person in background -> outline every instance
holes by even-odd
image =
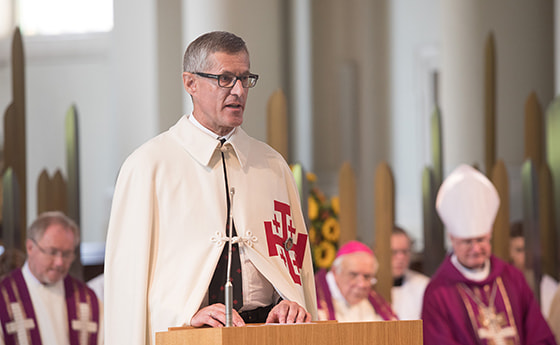
[[[523,231],[523,223],[520,221],[511,222],[510,231],[509,253],[510,259],[510,263],[522,271],[526,270],[525,269],[525,243]]]
[[[75,250],[79,243],[79,231],[77,225],[68,217],[61,212],[55,211],[42,213],[29,227],[26,240],[27,260],[21,269],[15,269],[0,282],[0,313],[1,331],[0,344],[21,344],[94,345],[103,344],[103,316],[102,305],[93,291],[82,282],[70,276],[68,272],[75,257]]]
[[[436,209],[445,226],[452,248],[452,253],[446,257],[432,278],[425,291],[422,312],[424,344],[462,344],[466,345],[483,344],[507,344],[534,345],[556,344],[554,337],[541,312],[538,304],[522,273],[514,267],[491,254],[491,232],[500,202],[499,196],[494,186],[482,173],[467,165],[460,165],[445,179],[440,188],[436,200]]]
[[[520,221],[516,221],[511,224],[510,231],[510,243],[509,247],[510,263],[521,271],[522,271],[532,291],[535,292],[535,277],[534,270],[526,267],[525,260],[525,241],[523,227],[523,223]],[[540,283],[540,304],[543,315],[548,316],[553,296],[558,286],[558,282],[554,278],[547,274],[543,274]]]
[[[311,253],[297,186],[289,166],[280,154],[264,143],[249,136],[241,127],[250,87],[255,87],[259,76],[251,72],[248,48],[243,39],[229,32],[216,31],[201,35],[186,48],[183,65],[183,84],[193,103],[193,113],[182,116],[173,127],[144,144],[129,156],[121,167],[114,194],[108,232],[105,267],[106,342],[112,344],[154,344],[156,332],[165,331],[174,326],[223,327],[226,323],[224,296],[230,238],[232,246],[233,326],[242,326],[248,323],[301,323],[316,319],[316,302]]]
[[[426,287],[429,282],[429,277],[410,269],[412,242],[409,236],[404,229],[396,226],[392,230],[391,241],[392,260],[391,266],[393,281],[393,286],[391,290],[392,309],[394,310],[400,320],[409,320],[420,319],[424,292]]]
[[[4,278],[7,274],[13,271],[14,269],[21,268],[24,264],[26,260],[26,254],[19,249],[15,248],[9,248],[4,250],[4,252],[0,256],[0,280]]]
[[[384,298],[373,290],[373,286],[376,282],[375,277],[378,268],[378,264],[372,250],[363,243],[356,241],[350,241],[339,249],[329,272],[322,270],[316,273],[317,298],[320,320],[335,320],[342,322],[396,320],[397,318],[390,305]]]

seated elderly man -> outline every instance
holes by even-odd
[[[333,263],[332,268],[328,273],[323,269],[316,274],[316,281],[318,309],[319,320],[337,320],[341,322],[396,320],[397,318],[389,303],[372,289],[375,282],[375,276],[378,266],[377,261],[371,249],[364,244],[357,241],[351,241],[340,248]]]

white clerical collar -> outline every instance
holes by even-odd
[[[489,276],[490,272],[490,261],[486,260],[483,268],[479,269],[471,269],[464,266],[459,262],[457,256],[454,254],[452,254],[451,259],[452,264],[456,267],[459,272],[468,279],[474,281],[481,281],[485,279]]]
[[[226,141],[230,139],[233,134],[235,130],[235,128],[232,129],[227,135],[223,136],[219,136],[198,122],[196,118],[191,114],[188,118],[195,126],[212,137],[218,139],[218,140],[224,138],[226,139]]]
[[[329,286],[332,298],[343,302],[348,306],[349,305],[340,291],[336,282],[334,275],[330,270],[326,275],[326,280]]]

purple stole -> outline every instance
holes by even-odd
[[[328,320],[336,320],[336,317],[331,293],[326,279],[327,271],[322,269],[315,275],[318,309],[328,311]],[[380,295],[373,290],[372,289],[367,299],[373,307],[376,313],[382,317],[384,321],[391,320],[398,320],[398,318],[387,301]]]
[[[500,344],[517,345],[521,344],[517,331],[516,323],[512,311],[512,307],[501,277],[498,277],[493,283],[487,284],[482,287],[469,288],[466,284],[462,283],[457,284],[456,286],[465,306],[475,334],[481,344]]]
[[[42,344],[37,321],[30,296],[21,269],[16,269],[0,282],[0,321],[6,345],[17,344],[29,344],[38,345]],[[67,308],[70,345],[96,345],[99,327],[99,307],[98,300],[94,292],[83,283],[67,275],[64,280],[65,297]]]

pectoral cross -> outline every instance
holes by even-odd
[[[484,327],[478,330],[478,334],[481,339],[486,339],[495,345],[508,345],[507,339],[516,336],[517,332],[515,328],[511,326],[505,327],[501,327],[506,324],[503,314],[504,313],[496,314],[495,309],[492,305],[488,307],[479,307],[479,318],[481,326]]]

